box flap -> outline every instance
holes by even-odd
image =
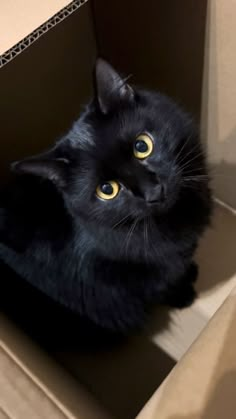
[[[170,419],[220,419],[224,418],[231,419],[235,419],[236,401],[235,396],[236,374],[236,359],[235,355],[236,347],[236,291],[235,289],[212,319],[206,328],[190,349],[174,369],[164,384],[156,393],[151,400],[145,407],[138,419],[149,419],[153,418]]]
[[[5,348],[1,344],[0,349],[0,367],[1,371],[0,378],[0,386],[1,390],[0,395],[0,404],[3,417],[13,418],[18,417],[23,419],[34,417],[38,419],[46,417],[49,417],[53,419],[61,419],[72,418],[72,415],[67,415],[67,413],[62,411],[59,407],[32,379],[22,368]]]
[[[42,33],[38,33],[39,36],[59,22],[66,17],[83,4],[87,0],[77,0],[73,1],[69,0],[56,0],[52,1],[44,0],[8,0],[0,3],[0,56],[13,47],[30,34],[54,17],[54,20],[50,22],[50,25],[43,30]],[[59,13],[60,11],[60,16],[55,16]]]

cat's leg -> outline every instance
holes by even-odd
[[[114,262],[100,260],[96,262],[96,268],[94,272],[94,278],[89,278],[83,285],[83,307],[85,315],[96,324],[103,328],[116,333],[127,334],[132,331],[139,330],[144,324],[147,318],[147,313],[145,301],[140,296],[137,290],[138,285],[137,280],[137,272],[131,268],[130,264],[125,264]]]
[[[194,301],[197,295],[194,288],[194,284],[197,279],[198,275],[198,267],[196,263],[192,262],[186,272],[176,283],[176,285],[172,285],[164,295],[162,299],[161,303],[177,308],[184,308],[190,306]]]
[[[116,286],[110,286],[107,284],[98,281],[98,286],[86,292],[86,301],[84,301],[85,311],[86,316],[92,320],[96,324],[105,329],[118,333],[125,334],[140,329],[146,321],[147,314],[145,308],[145,304],[133,295],[120,284]]]

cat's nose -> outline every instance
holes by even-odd
[[[160,185],[156,185],[154,188],[151,188],[145,191],[145,199],[148,204],[153,204],[157,203],[162,202],[165,200],[166,193],[165,190],[165,186],[162,184],[158,184]]]

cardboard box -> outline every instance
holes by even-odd
[[[218,419],[234,417],[235,357],[235,293],[226,299],[236,284],[235,244],[236,240],[236,198],[235,188],[236,142],[234,137],[236,100],[234,79],[236,58],[234,53],[236,8],[233,0],[227,2],[210,0],[155,1],[149,0],[146,5],[142,1],[122,0],[110,2],[103,0],[57,0],[53,2],[30,0],[9,0],[0,5],[0,86],[1,98],[0,183],[6,180],[10,162],[39,151],[55,141],[70,126],[91,94],[91,70],[98,51],[110,60],[119,70],[133,74],[134,81],[166,92],[185,105],[199,119],[204,139],[208,145],[211,161],[218,167],[214,179],[217,204],[213,224],[203,239],[197,256],[200,266],[199,297],[192,307],[182,311],[159,310],[141,336],[132,337],[125,345],[95,354],[81,353],[77,349],[52,351],[48,353],[21,330],[16,319],[12,320],[4,313],[0,313],[0,418],[29,419],[79,418],[84,419],[135,418],[141,410],[139,418],[178,419]]]
[[[214,316],[208,325],[171,373],[165,382],[153,397],[138,417],[138,419],[151,419],[155,418],[170,419],[219,419],[224,417],[228,419],[235,418],[235,410],[236,406],[235,393],[235,388],[236,378],[235,374],[236,362],[235,354],[236,346],[236,336],[235,332],[236,320],[236,290],[234,290]]]

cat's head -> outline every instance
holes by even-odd
[[[168,98],[158,93],[132,87],[104,60],[98,58],[95,69],[95,91],[94,98],[66,136],[59,141],[54,148],[40,155],[14,164],[13,168],[19,172],[32,174],[51,180],[63,194],[66,205],[75,217],[78,216],[101,225],[111,227],[132,219],[143,218],[151,215],[158,216],[169,212],[183,196],[187,198],[189,190],[194,190],[194,176],[203,176],[197,185],[199,189],[204,182],[205,168],[204,158],[198,136],[190,118]]]

